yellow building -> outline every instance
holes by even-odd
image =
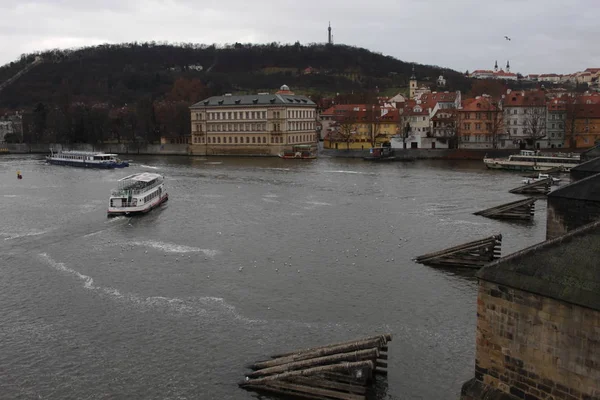
[[[381,146],[384,142],[390,142],[393,135],[399,133],[399,115],[397,109],[359,104],[352,105],[336,105],[324,111],[321,115],[321,119],[327,122],[329,127],[324,140],[323,147],[330,149],[351,149],[358,150]]]
[[[575,105],[567,105],[567,112],[566,135],[567,142],[574,141],[576,148],[590,148],[600,141],[600,104],[579,104]]]
[[[210,97],[191,106],[191,136],[190,153],[200,155],[252,155],[275,156],[286,151],[291,151],[293,145],[316,144],[316,104],[307,97],[293,94],[285,84],[276,94],[261,93],[254,95],[236,95],[228,94]]]

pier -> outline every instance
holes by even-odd
[[[517,194],[530,194],[547,195],[550,191],[552,183],[552,177],[545,179],[533,182],[516,188],[509,191],[510,193]]]
[[[249,390],[260,392],[268,392],[284,396],[291,396],[299,398],[316,399],[366,400],[367,388],[374,380],[376,375],[387,375],[387,343],[392,340],[392,334],[384,334],[362,339],[275,355],[271,359],[255,363],[248,368],[254,370],[247,374],[244,381],[238,383],[239,387]]]
[[[470,242],[443,250],[419,256],[414,259],[415,262],[427,265],[438,266],[445,266],[471,268],[479,268],[496,259],[500,258],[501,252],[502,235],[498,234],[482,239]]]
[[[497,206],[474,213],[474,215],[478,215],[498,219],[505,219],[528,220],[533,219],[535,209],[534,205],[536,198],[531,197]]]

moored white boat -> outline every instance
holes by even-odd
[[[139,214],[148,212],[157,207],[168,200],[168,194],[164,185],[164,176],[154,173],[140,173],[133,174],[119,180],[118,188],[113,190],[109,199],[109,203],[107,212],[109,216]]]
[[[483,161],[488,168],[493,169],[501,169],[519,171],[537,171],[542,172],[558,168],[562,171],[568,172],[573,167],[580,163],[580,158],[579,154],[564,153],[552,154],[543,154],[538,151],[526,150],[521,150],[520,154],[511,155],[507,158],[492,158],[484,157]]]
[[[539,173],[538,177],[532,178],[527,178],[522,180],[523,184],[528,184],[544,180],[551,178],[552,179],[552,183],[553,185],[557,185],[561,180],[560,178],[556,178],[551,176],[548,174]]]
[[[54,152],[51,148],[51,154],[46,157],[46,162],[50,164],[59,165],[64,165],[88,168],[99,168],[104,169],[123,168],[129,166],[128,162],[123,161],[119,159],[117,154],[97,152],[77,151],[64,151]]]

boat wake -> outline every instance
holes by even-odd
[[[49,230],[35,231],[36,230],[29,232],[20,234],[10,233],[1,233],[0,235],[5,236],[9,236],[4,239],[4,240],[9,241],[7,240],[12,240],[22,238],[42,235],[47,233],[51,231]]]
[[[188,246],[169,243],[149,240],[150,241],[143,241],[130,243],[133,245],[140,246],[149,247],[166,252],[171,253],[188,253],[199,252],[203,253],[207,256],[213,257],[218,254],[218,250],[207,249],[203,249],[195,247]]]
[[[51,268],[55,270],[72,276],[82,283],[83,288],[108,297],[114,300],[145,309],[151,309],[167,311],[176,314],[180,314],[200,316],[211,316],[215,318],[221,318],[224,312],[234,319],[246,323],[265,323],[268,321],[246,318],[239,314],[234,306],[227,303],[223,298],[215,297],[193,297],[184,299],[159,296],[154,296],[146,297],[130,293],[123,293],[117,289],[112,287],[97,285],[92,277],[83,274],[53,259],[46,253],[42,253],[38,256]]]
[[[141,164],[139,166],[143,168],[147,168],[157,170],[159,169],[159,167],[147,165]]]
[[[368,173],[358,171],[340,170],[327,170],[322,172],[331,173],[337,173],[354,174],[370,174]]]

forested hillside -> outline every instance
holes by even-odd
[[[204,97],[227,92],[241,92],[274,91],[283,84],[290,86],[295,92],[310,95],[315,99],[340,93],[370,93],[400,90],[406,87],[413,68],[413,64],[363,49],[344,45],[280,45],[276,43],[262,45],[236,44],[228,46],[185,44],[130,43],[115,45],[103,45],[73,50],[57,50],[24,55],[19,61],[0,67],[0,85],[38,57],[42,57],[44,61],[0,91],[0,107],[7,110],[24,110],[30,115],[25,140],[91,141],[123,138],[155,141],[159,135],[180,135],[189,131],[189,122],[172,120],[184,117],[186,107]],[[470,82],[462,73],[434,66],[414,65],[419,81],[434,82],[441,73],[447,80],[446,90],[469,90]],[[103,128],[97,128],[99,119],[106,121]]]

